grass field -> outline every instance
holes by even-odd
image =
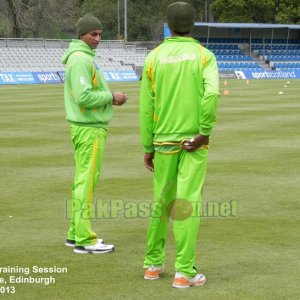
[[[95,217],[92,227],[108,242],[115,244],[116,252],[106,255],[76,255],[64,245],[68,224],[68,202],[74,169],[73,154],[68,125],[65,120],[62,85],[0,86],[0,162],[1,174],[0,189],[0,268],[38,266],[44,268],[56,266],[67,268],[67,274],[31,273],[32,277],[55,277],[55,284],[9,284],[9,276],[26,277],[30,275],[0,273],[0,292],[4,293],[10,287],[15,286],[15,294],[5,294],[3,298],[20,299],[228,299],[300,299],[299,203],[300,197],[300,81],[252,81],[247,85],[245,81],[228,81],[227,87],[221,82],[221,93],[217,123],[210,148],[208,172],[204,193],[204,202],[208,211],[203,218],[199,234],[198,253],[198,265],[209,281],[204,287],[184,290],[171,289],[171,285],[174,274],[173,266],[175,254],[171,226],[167,249],[167,270],[160,280],[149,282],[144,280],[142,268],[148,218],[136,211],[137,203],[150,203],[152,199],[152,178],[144,167],[142,149],[139,143],[138,114],[139,83],[111,84],[112,90],[123,90],[129,95],[127,106],[116,107],[107,142],[102,176],[95,193]],[[105,213],[102,204],[106,201],[125,210],[117,215]],[[229,90],[229,96],[223,96],[223,89]],[[7,285],[1,284],[2,277]]]

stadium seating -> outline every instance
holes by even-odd
[[[279,69],[300,69],[300,62],[295,63],[287,62],[275,62],[273,66],[274,68]]]
[[[265,39],[264,41],[261,39],[256,39],[252,41],[251,48],[252,53],[261,61],[266,63],[269,68],[276,69],[285,69],[292,70],[300,68],[300,41],[295,39],[288,40],[280,39]]]
[[[261,70],[262,68],[273,69],[283,68],[294,69],[298,69],[300,62],[300,40],[289,40],[289,44],[286,44],[286,40],[278,39],[268,40],[256,39],[252,39],[250,44],[249,39],[226,39],[214,38],[209,40],[209,45],[206,39],[200,39],[201,43],[212,51],[216,56],[218,63],[219,71],[246,70]],[[0,39],[0,72],[53,71],[63,71],[65,66],[61,64],[61,58],[68,46],[71,40],[35,39]],[[136,70],[139,74],[142,67],[148,51],[145,47],[138,47],[133,43],[124,43],[124,41],[101,41],[96,52],[96,63],[100,65],[104,71]]]
[[[7,39],[5,44],[3,41],[5,39],[0,39],[0,72],[15,72],[54,71],[63,71],[65,67],[61,62],[62,57],[67,48],[70,41],[58,40],[46,40],[42,42],[38,42],[34,44],[30,43],[25,39]],[[122,41],[103,41],[100,46],[96,51],[96,57],[95,61],[106,71],[132,70],[137,67],[142,67],[147,53],[147,48],[138,48],[134,45],[127,45]]]
[[[218,62],[219,71],[223,71],[246,70],[261,70],[261,65],[254,61],[252,56],[246,54],[244,44],[246,41],[245,39],[215,39],[209,40],[209,44],[207,44],[207,41],[203,39],[200,39],[200,42],[214,53]]]

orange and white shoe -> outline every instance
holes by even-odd
[[[163,266],[157,267],[153,265],[147,268],[145,272],[144,279],[149,280],[154,280],[159,279],[159,275],[165,270],[165,264],[161,265]]]
[[[194,277],[190,279],[178,272],[176,272],[173,282],[172,287],[177,288],[186,288],[194,286],[202,286],[204,285],[206,281],[206,277],[202,274],[198,274]]]

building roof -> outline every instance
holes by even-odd
[[[201,26],[219,28],[239,28],[258,29],[264,29],[262,28],[269,29],[277,29],[281,28],[296,29],[300,30],[300,24],[276,24],[256,23],[211,23],[199,22],[195,22],[195,26]]]

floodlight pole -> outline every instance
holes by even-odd
[[[126,43],[127,40],[127,0],[124,0],[124,39]]]
[[[120,39],[120,5],[119,0],[118,1],[117,3],[118,7],[118,39]]]

